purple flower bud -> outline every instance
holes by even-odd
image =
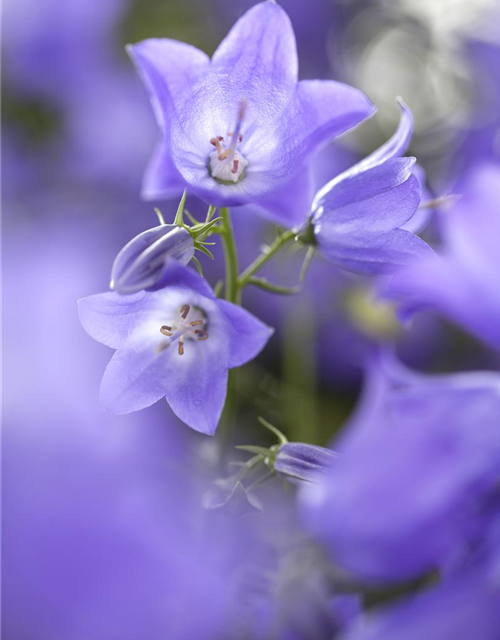
[[[146,289],[150,289],[163,285],[162,278],[170,261],[175,260],[183,265],[188,265],[194,254],[194,243],[189,231],[177,225],[160,225],[139,234],[123,247],[116,257],[112,269],[110,288],[121,294],[131,294]]]
[[[274,463],[274,468],[276,471],[292,478],[308,482],[316,482],[326,473],[331,469],[336,458],[337,454],[330,450],[319,446],[302,443],[290,442],[279,447]]]

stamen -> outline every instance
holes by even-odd
[[[184,338],[182,334],[179,338],[178,349],[178,353],[181,357],[184,353]]]
[[[181,306],[180,314],[182,319],[186,319],[186,318],[189,313],[190,309],[190,305],[186,305],[188,304]]]
[[[168,336],[172,336],[171,330],[172,332],[172,327],[164,325],[160,329],[160,331],[163,335]]]
[[[221,153],[221,147],[220,142],[224,141],[224,139],[221,135],[211,139],[210,143],[216,147],[216,151],[219,156]]]
[[[189,326],[193,326],[191,327],[202,325],[204,324],[204,320],[203,320],[199,319],[201,320],[196,320],[189,323]]]
[[[215,146],[215,150],[209,154],[209,165],[210,175],[216,180],[222,183],[229,184],[237,183],[244,175],[248,162],[241,152],[241,150],[237,151],[238,144],[242,142],[243,138],[241,131],[242,125],[245,115],[247,104],[246,100],[242,100],[239,104],[235,129],[227,134],[230,141],[228,145],[223,136],[219,136],[213,137],[210,141],[213,146]]]
[[[197,336],[197,340],[200,341],[206,340],[209,338],[209,334],[205,331],[199,330],[197,330],[194,332]]]

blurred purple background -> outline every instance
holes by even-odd
[[[237,17],[253,3],[248,0],[8,0],[4,1],[2,182],[4,246],[3,628],[5,640],[159,640],[172,606],[172,551],[181,532],[168,522],[185,514],[186,459],[211,455],[210,445],[178,423],[163,401],[139,414],[115,417],[100,408],[97,389],[110,352],[83,333],[76,315],[76,299],[108,288],[110,267],[118,250],[135,234],[157,223],[152,204],[139,201],[142,174],[158,134],[147,98],[123,46],[152,35],[185,40],[211,53]],[[498,25],[499,7],[495,0],[354,0],[283,0],[297,34],[302,77],[335,78],[363,89],[380,110],[377,116],[320,153],[314,166],[319,186],[386,139],[396,127],[399,115],[395,97],[401,94],[414,112],[417,130],[411,150],[426,170],[430,189],[438,195],[452,189],[472,163],[498,156],[500,99]],[[243,426],[263,409],[297,440],[327,442],[346,416],[357,396],[362,362],[375,344],[396,338],[403,359],[427,370],[490,366],[487,353],[471,339],[432,315],[420,318],[404,336],[390,308],[373,303],[370,282],[340,273],[318,260],[309,273],[299,310],[295,299],[277,299],[262,291],[248,291],[246,303],[278,331],[264,356],[245,370]],[[260,243],[272,237],[272,227],[244,212],[233,215],[244,265],[256,255]],[[294,285],[300,261],[289,257],[270,268],[274,279]],[[208,278],[215,285],[220,269],[204,260]],[[158,203],[169,220],[177,203]],[[257,389],[264,392],[263,406],[250,406]]]

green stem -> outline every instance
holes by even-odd
[[[230,216],[229,208],[220,208],[219,212],[221,219],[219,227],[219,233],[222,239],[225,261],[225,297],[227,301],[238,305],[240,301],[238,282],[238,260],[236,246]],[[229,441],[230,431],[236,415],[235,399],[236,389],[236,369],[230,369],[228,373],[228,385],[226,399],[223,414],[219,428],[219,440],[221,455]]]
[[[296,231],[288,230],[276,238],[277,239],[260,254],[240,275],[237,280],[237,285],[239,290],[243,289],[250,281],[253,275],[259,270],[278,252],[280,248],[291,240],[296,237]]]
[[[225,260],[225,278],[226,282],[225,291],[225,297],[227,301],[237,304],[239,304],[238,267],[238,261],[236,248],[229,210],[228,208],[220,208],[221,223],[220,228],[220,234],[222,238]]]

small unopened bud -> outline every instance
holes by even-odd
[[[162,285],[162,278],[170,261],[174,260],[183,265],[188,265],[194,254],[194,243],[190,234],[186,229],[176,225],[161,225],[141,233],[131,240],[118,254],[114,262],[112,269],[110,288],[121,294],[131,294],[146,289],[152,289]]]
[[[286,476],[290,479],[309,482],[318,482],[333,466],[338,454],[330,450],[319,446],[302,443],[293,442],[289,442],[280,446],[276,454],[274,461],[274,467],[275,471]]]

